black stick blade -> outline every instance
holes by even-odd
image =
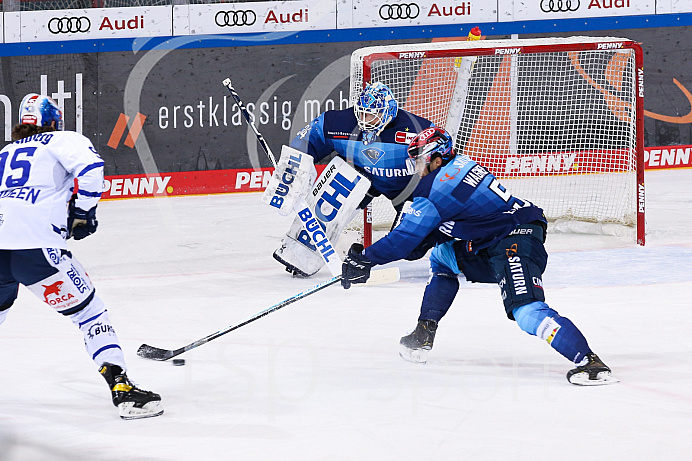
[[[142,344],[137,351],[137,355],[144,358],[160,361],[164,361],[169,359],[175,355],[173,351],[159,348],[151,346],[146,344]]]

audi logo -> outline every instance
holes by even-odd
[[[540,7],[543,12],[564,12],[577,11],[580,6],[580,0],[541,0]]]
[[[414,19],[418,17],[420,13],[420,7],[415,3],[404,4],[391,5],[385,4],[380,7],[379,12],[380,17],[384,20],[395,19]]]
[[[88,17],[64,17],[60,18],[54,17],[49,20],[48,25],[48,29],[52,34],[71,33],[85,33],[89,31],[91,23]]]
[[[252,10],[234,10],[230,11],[220,11],[215,14],[215,22],[219,27],[230,26],[249,26],[254,24],[257,18],[255,12]]]

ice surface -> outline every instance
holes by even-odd
[[[161,417],[135,421],[120,421],[103,380],[84,350],[80,332],[66,319],[54,313],[24,288],[0,330],[0,461],[14,460],[378,460],[621,460],[688,459],[692,450],[692,334],[692,201],[688,192],[692,170],[646,172],[648,243],[643,248],[622,237],[555,234],[548,237],[550,258],[544,281],[548,304],[578,324],[593,348],[622,382],[611,386],[585,388],[569,385],[564,376],[572,365],[539,339],[527,335],[505,318],[497,286],[463,283],[455,304],[440,325],[427,365],[410,364],[398,356],[398,339],[414,325],[427,276],[427,261],[399,263],[403,280],[391,285],[344,290],[335,285],[184,354],[185,367],[141,359],[134,354],[142,342],[172,350],[240,321],[331,276],[325,271],[308,280],[291,279],[270,256],[290,222],[259,202],[258,193],[102,202],[98,209],[99,231],[88,239],[71,243],[71,249],[89,272],[107,306],[126,353],[130,377],[143,387],[161,393],[166,413]]]

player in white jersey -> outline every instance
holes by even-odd
[[[67,239],[73,237],[77,240],[87,237],[96,231],[98,223],[95,214],[103,186],[103,163],[89,139],[76,132],[63,131],[62,113],[54,101],[48,97],[32,93],[23,98],[19,112],[20,123],[12,128],[13,142],[0,151],[0,325],[4,321],[17,296],[19,284],[24,285],[47,305],[68,318],[82,331],[87,351],[108,383],[113,402],[123,420],[157,416],[163,413],[160,395],[137,388],[127,377],[124,356],[104,303],[95,293],[95,288],[81,265],[67,249]]]

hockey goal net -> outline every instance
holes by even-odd
[[[455,140],[455,152],[469,155],[496,175],[513,195],[530,200],[544,209],[553,230],[623,235],[623,231],[635,235],[638,243],[644,245],[643,107],[642,52],[640,44],[624,38],[600,37],[558,38],[442,42],[369,47],[356,50],[351,57],[350,96],[353,104],[366,82],[381,81],[391,88],[401,108],[426,118],[448,130]],[[362,227],[366,246],[390,227],[395,217],[394,209],[386,199],[376,199],[356,225]]]

